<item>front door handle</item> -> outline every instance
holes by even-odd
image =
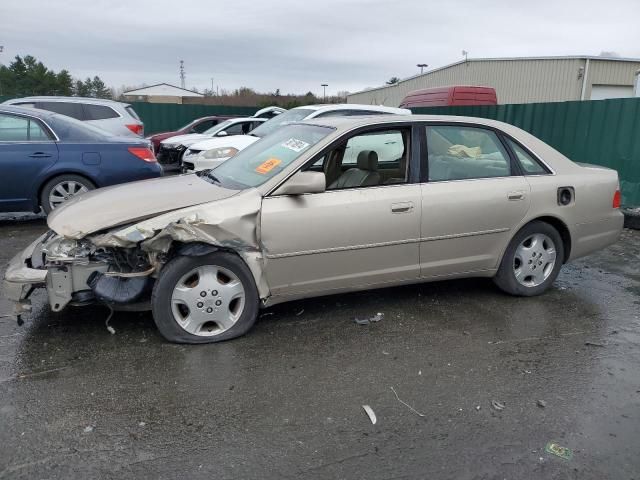
[[[391,209],[392,213],[407,213],[413,210],[414,205],[413,202],[401,202],[399,203],[395,203],[391,205]]]
[[[34,158],[48,158],[52,156],[53,155],[43,152],[36,152],[30,155],[29,156],[29,157]]]
[[[513,201],[523,200],[525,197],[525,192],[523,191],[512,191],[507,194],[507,196],[508,200]]]

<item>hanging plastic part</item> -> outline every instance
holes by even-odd
[[[121,304],[132,303],[140,300],[151,290],[152,281],[148,276],[140,277],[121,277],[107,276],[100,272],[95,272],[88,278],[87,283],[95,295],[97,299],[103,302],[117,304]]]

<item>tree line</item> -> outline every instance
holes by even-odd
[[[57,72],[48,68],[40,61],[30,55],[22,57],[17,55],[8,66],[0,65],[0,96],[15,96],[13,97],[41,95],[78,96],[101,98],[112,98],[112,90],[97,76],[83,80],[73,78],[69,72],[64,69]]]

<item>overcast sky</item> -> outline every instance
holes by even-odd
[[[428,63],[431,68],[459,61],[464,48],[471,58],[516,56],[596,55],[603,51],[613,51],[624,57],[640,57],[640,0],[555,0],[511,1],[349,0],[177,0],[139,0],[123,2],[115,0],[0,0],[0,45],[5,46],[0,61],[7,65],[16,54],[31,54],[55,70],[66,68],[76,77],[99,75],[110,87],[134,86],[164,82],[179,85],[178,62],[184,60],[188,88],[210,88],[212,76],[216,86],[227,89],[247,86],[258,90],[303,93],[307,91],[322,92],[321,83],[329,83],[327,94],[345,90],[352,91],[380,85],[392,76],[407,77],[417,73],[416,63]]]

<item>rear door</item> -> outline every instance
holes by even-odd
[[[45,172],[58,160],[58,150],[56,144],[47,129],[36,119],[32,117],[18,116],[0,112],[0,210],[7,211],[20,211],[36,209],[36,203],[37,190],[43,180]]]
[[[427,158],[421,158],[425,171],[422,180],[422,218],[420,252],[421,276],[428,277],[486,271],[497,268],[502,253],[513,233],[513,229],[522,219],[528,210],[530,202],[530,186],[503,142],[498,132],[477,125],[459,124],[428,124],[422,135],[426,144]]]

